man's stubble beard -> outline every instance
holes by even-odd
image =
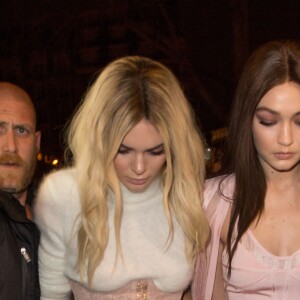
[[[16,154],[10,155],[12,154],[5,154],[0,157],[0,163],[5,162],[14,162],[18,164],[19,168],[23,168],[23,173],[12,171],[5,174],[0,174],[0,190],[15,194],[21,193],[26,190],[28,186],[31,182],[34,175],[37,161],[36,155],[33,156],[30,164],[25,163],[22,158]]]

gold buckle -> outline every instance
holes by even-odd
[[[137,283],[136,292],[136,299],[144,299],[146,300],[147,298],[147,283],[145,282],[139,282]]]

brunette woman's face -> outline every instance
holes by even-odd
[[[145,119],[142,119],[136,126],[132,128],[124,138],[114,161],[114,166],[119,179],[131,192],[142,192],[146,190],[151,183],[161,172],[166,160],[166,154],[165,156],[163,141],[159,133],[155,127]]]
[[[258,156],[263,168],[267,173],[276,171],[281,172],[286,172],[299,167],[300,155],[300,85],[293,82],[288,82],[274,87],[266,93],[257,106],[254,116],[252,126],[253,137]]]

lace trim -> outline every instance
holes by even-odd
[[[300,250],[299,250],[290,256],[284,257],[275,256],[269,252],[256,240],[254,236],[250,230],[248,230],[241,239],[241,243],[246,250],[256,257],[257,260],[270,268],[275,269],[292,269],[299,263],[300,259]]]

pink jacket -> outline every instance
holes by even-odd
[[[220,176],[206,181],[204,196],[204,201],[203,205],[212,231],[211,234],[211,239],[205,253],[200,254],[197,261],[195,275],[192,287],[192,295],[194,300],[211,300],[214,285],[220,238],[220,233],[228,210],[232,203],[230,200],[234,191],[234,177],[233,175],[226,178]],[[223,195],[221,195],[219,187],[220,183]]]

